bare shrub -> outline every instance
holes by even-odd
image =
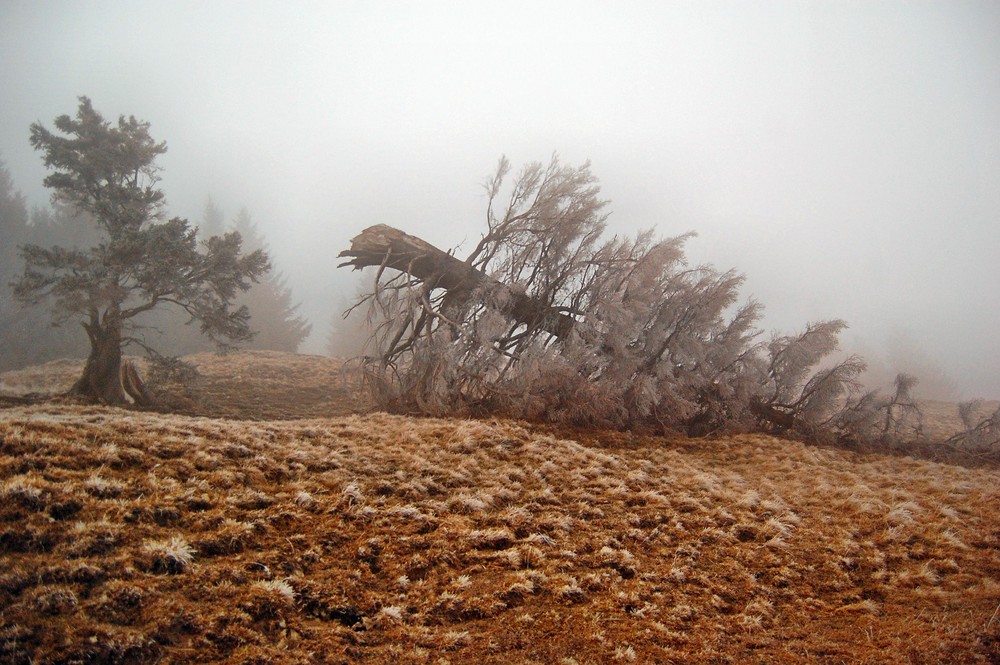
[[[982,404],[979,400],[972,400],[960,404],[958,408],[959,414],[964,429],[950,438],[947,443],[975,451],[994,452],[1000,452],[1000,406],[992,414],[979,416]]]
[[[197,387],[202,377],[194,365],[180,358],[162,355],[148,348],[148,374],[147,387],[152,395],[155,406],[168,409],[187,408],[198,402]]]

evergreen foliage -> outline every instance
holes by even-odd
[[[292,294],[286,278],[281,272],[271,269],[264,275],[260,281],[239,297],[238,303],[248,307],[253,313],[252,325],[257,333],[254,338],[246,347],[256,349],[295,352],[311,331],[313,326],[297,313],[299,304],[293,303]],[[244,239],[248,250],[269,251],[266,241],[247,209],[242,208],[236,216],[234,226]]]

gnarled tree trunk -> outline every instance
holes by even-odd
[[[122,324],[117,312],[106,312],[103,319],[95,311],[91,316],[90,322],[82,324],[90,339],[91,349],[83,373],[71,389],[71,393],[91,401],[113,405],[127,404],[121,378],[122,360]]]

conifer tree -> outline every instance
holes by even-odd
[[[800,335],[775,338],[769,343],[758,342],[761,307],[756,301],[737,302],[743,275],[685,263],[684,246],[693,233],[657,240],[650,230],[631,237],[605,237],[606,204],[588,164],[566,167],[555,158],[547,165],[532,163],[515,175],[504,157],[485,185],[487,201],[486,229],[464,260],[390,226],[372,226],[353,239],[346,265],[378,268],[373,290],[362,298],[375,325],[365,365],[377,397],[385,407],[441,414],[496,413],[590,425],[620,427],[643,425],[701,435],[720,430],[807,430],[829,420],[848,394],[858,389],[855,379],[865,365],[854,356],[828,370],[814,370],[835,348],[844,323],[838,320],[813,323]]]
[[[31,145],[41,152],[50,172],[44,184],[53,190],[52,198],[92,217],[100,231],[100,242],[91,248],[44,247],[32,243],[21,248],[25,270],[15,284],[15,293],[22,302],[36,304],[51,299],[58,320],[80,319],[91,349],[82,375],[71,391],[87,399],[112,404],[126,403],[121,377],[122,348],[135,340],[136,317],[172,303],[200,324],[201,332],[220,345],[250,340],[249,309],[233,306],[237,294],[247,290],[270,266],[265,252],[259,250],[243,253],[240,235],[234,232],[208,239],[200,249],[196,232],[186,220],[175,217],[163,222],[164,193],[157,187],[159,169],[155,160],[166,151],[166,144],[150,137],[149,123],[121,115],[116,124],[105,120],[86,97],[81,97],[76,116],[62,115],[55,119],[55,133],[37,122],[31,126]]]
[[[311,331],[312,325],[297,313],[299,304],[293,303],[291,290],[284,275],[272,268],[262,279],[240,298],[239,302],[247,306],[254,314],[251,322],[257,334],[247,348],[294,352]],[[268,251],[267,243],[247,209],[243,207],[234,219],[234,226],[244,239],[248,249]]]

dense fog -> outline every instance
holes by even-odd
[[[590,160],[610,209],[609,231],[627,233],[654,226],[666,237],[697,231],[686,247],[689,259],[745,272],[744,294],[765,304],[765,329],[791,333],[814,319],[847,319],[842,348],[863,354],[871,366],[869,381],[886,386],[898,370],[921,377],[918,395],[947,399],[1000,396],[1000,288],[1000,5],[990,2],[934,2],[572,3],[97,2],[76,4],[0,0],[0,158],[30,208],[48,205],[44,164],[28,143],[29,125],[74,112],[83,94],[109,119],[125,113],[150,122],[152,135],[170,146],[160,162],[168,212],[202,224],[210,200],[232,225],[245,208],[313,331],[299,351],[323,354],[334,317],[355,292],[356,280],[334,258],[362,228],[378,223],[393,225],[444,248],[473,246],[484,228],[486,198],[481,184],[504,154],[518,167],[557,154],[568,165]]]

